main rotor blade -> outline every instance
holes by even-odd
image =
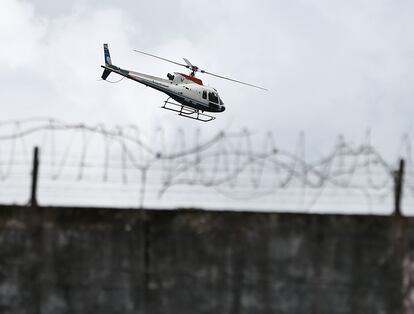
[[[213,76],[231,81],[252,87],[267,91],[268,89],[255,85],[237,80],[219,75],[203,70],[201,70],[197,67],[191,64],[191,63],[188,59],[184,58],[182,59],[187,63],[185,64],[179,63],[162,57],[151,54],[138,50],[134,49],[133,51],[149,56],[168,62],[181,66],[182,66],[188,69],[191,69],[193,72],[198,71],[202,73],[208,74]]]
[[[149,56],[160,59],[161,60],[165,61],[178,65],[188,68],[190,68],[190,66],[173,61],[168,59],[164,58],[151,54],[141,51],[134,49],[133,51]]]
[[[252,87],[257,88],[259,89],[268,91],[268,89],[255,85],[248,83],[237,80],[230,78],[222,76],[212,73],[202,70],[199,71],[202,73],[208,74],[219,78],[220,78],[235,82]]]
[[[189,60],[185,58],[182,59],[186,62],[185,63],[190,67],[194,67],[193,66]]]

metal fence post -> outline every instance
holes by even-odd
[[[31,195],[30,199],[29,204],[32,207],[36,207],[38,206],[37,199],[37,185],[38,177],[39,157],[39,149],[37,146],[34,148],[33,159],[32,177],[31,190]]]
[[[400,159],[399,165],[399,169],[395,171],[394,170],[393,176],[394,174],[394,213],[397,215],[402,216],[401,207],[402,193],[403,187],[404,171],[404,167],[405,163],[404,159]]]

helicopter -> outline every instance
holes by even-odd
[[[203,81],[194,75],[198,72],[210,75],[259,89],[266,90],[265,88],[233,79],[212,73],[201,69],[197,66],[193,65],[188,59],[183,58],[185,64],[177,62],[161,57],[138,50],[133,51],[184,67],[190,70],[189,74],[174,72],[174,74],[168,73],[166,79],[146,74],[120,68],[112,64],[109,48],[107,43],[103,44],[105,65],[100,65],[104,70],[101,78],[105,81],[112,72],[164,93],[168,96],[161,108],[173,111],[184,117],[204,122],[212,121],[216,118],[208,113],[219,113],[225,111],[224,103],[215,88],[203,85]]]

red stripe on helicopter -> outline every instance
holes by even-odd
[[[192,81],[197,84],[202,85],[203,85],[203,83],[201,79],[188,75],[181,73],[179,74],[181,75],[187,79]]]

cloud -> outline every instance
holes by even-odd
[[[35,17],[33,6],[29,3],[12,0],[5,0],[2,4],[3,10],[0,10],[0,39],[2,43],[2,47],[0,50],[0,67],[14,67],[30,63],[36,55],[40,47],[40,41],[45,31],[46,26],[45,22]]]
[[[206,1],[146,2],[127,1],[117,4],[112,1],[76,1],[60,5],[47,0],[29,2],[6,0],[7,9],[0,13],[0,41],[7,44],[0,51],[1,68],[0,81],[5,89],[2,100],[10,106],[2,112],[10,116],[50,115],[77,121],[120,123],[134,122],[150,128],[161,125],[172,128],[179,126],[193,128],[201,125],[177,117],[158,108],[164,99],[164,95],[126,80],[119,84],[107,84],[95,81],[101,74],[102,42],[109,42],[114,62],[120,66],[160,76],[182,69],[131,53],[134,47],[180,61],[183,56],[209,71],[265,86],[271,90],[266,93],[206,76],[201,77],[205,83],[217,87],[228,109],[207,127],[202,126],[205,132],[215,132],[230,125],[234,128],[246,127],[253,130],[272,130],[283,135],[281,141],[292,144],[300,130],[310,133],[317,144],[329,134],[332,140],[337,132],[346,133],[348,138],[360,138],[368,127],[383,140],[392,143],[404,130],[412,128],[411,124],[414,75],[414,40],[408,31],[413,28],[412,14],[414,5],[408,2],[372,1],[351,1],[340,3],[323,0],[301,1],[218,1],[213,5]]]
[[[0,52],[0,58],[3,70],[0,75],[0,80],[7,92],[2,95],[4,105],[2,117],[15,118],[31,116],[52,116],[78,121],[107,121],[111,119],[124,121],[131,111],[126,105],[131,105],[138,96],[130,86],[124,85],[116,89],[110,87],[103,82],[99,82],[103,57],[102,43],[110,41],[121,52],[120,57],[132,48],[128,42],[128,20],[121,10],[105,8],[93,11],[81,6],[76,7],[67,14],[54,17],[36,17],[34,6],[28,2],[8,1],[7,15],[4,10],[0,19],[3,24],[1,28],[0,41],[8,44]],[[145,125],[145,118],[149,118],[145,113],[140,115],[141,123]]]

